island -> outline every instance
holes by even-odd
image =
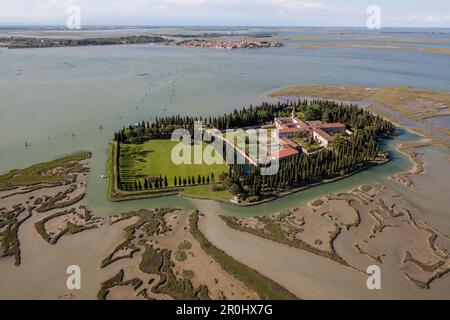
[[[247,41],[245,37],[240,40],[232,41],[225,39],[216,40],[206,39],[190,39],[179,41],[172,41],[168,42],[169,45],[187,47],[199,47],[221,49],[237,49],[241,48],[248,49],[274,48],[279,48],[283,46],[283,43],[279,42],[259,41],[252,41],[248,40]]]
[[[216,200],[241,205],[254,205],[273,200],[321,184],[341,179],[372,166],[389,162],[389,155],[380,148],[379,139],[393,136],[396,132],[394,124],[353,104],[346,105],[324,100],[299,100],[294,102],[264,103],[256,107],[243,108],[219,117],[192,117],[176,115],[133,124],[116,132],[110,144],[108,167],[109,186],[108,193],[110,201],[118,201],[175,195]],[[171,158],[172,152],[181,142],[172,138],[173,130],[184,130],[194,137],[198,122],[202,123],[200,130],[202,135],[209,136],[206,140],[192,142],[185,150],[191,156],[199,149],[201,155],[208,151],[218,161],[214,164],[200,163],[194,164],[194,160],[188,164],[176,165]],[[260,174],[275,162],[278,169],[270,174]],[[268,134],[264,140],[258,130],[263,130]],[[215,143],[219,141],[223,143],[218,150]],[[260,150],[256,155],[251,152],[256,149]]]
[[[0,45],[12,49],[37,48],[66,47],[91,46],[117,45],[138,44],[166,43],[166,39],[160,36],[153,36],[141,35],[139,36],[104,37],[78,39],[74,38],[48,38],[26,37],[18,37],[0,38]]]

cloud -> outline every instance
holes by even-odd
[[[234,21],[239,24],[252,23],[256,21],[266,21],[278,19],[282,16],[283,23],[287,23],[287,19],[299,19],[299,16],[306,11],[316,10],[325,6],[322,2],[311,0],[222,0],[106,0],[110,9],[105,10],[112,13],[120,9],[131,16],[146,13],[147,17],[155,19],[197,19],[194,21],[209,21],[206,23],[219,23],[219,21]]]
[[[422,18],[424,19],[421,19],[425,22],[441,22],[450,21],[450,16],[433,16],[429,15]]]
[[[156,7],[176,8],[181,7],[187,8],[188,7],[223,7],[234,8],[236,11],[246,7],[261,8],[274,7],[286,10],[301,11],[308,9],[316,9],[324,6],[324,4],[320,2],[297,0],[218,0],[111,0],[108,4],[115,6],[141,6],[148,5]]]
[[[68,3],[75,3],[80,6],[84,23],[97,24],[117,24],[208,25],[305,25],[359,26],[365,25],[366,13],[366,5],[356,0],[94,0],[0,0],[0,24],[17,23],[31,24],[37,22],[45,24],[64,24],[67,18],[66,10]],[[389,2],[391,7],[387,8],[383,13],[384,25],[395,26],[450,26],[450,1],[446,1],[444,5],[437,4],[438,0],[432,0],[416,7],[406,10],[403,5],[395,4],[388,0],[380,0],[380,5],[384,2]]]
[[[425,15],[427,16],[419,15],[411,15],[409,16],[390,17],[389,20],[394,21],[414,22],[435,23],[441,23],[450,21],[450,16],[441,16]]]
[[[278,6],[284,9],[300,11],[302,11],[306,9],[313,9],[320,8],[324,6],[324,4],[319,2],[310,2],[295,0],[271,0],[271,3],[276,6]]]

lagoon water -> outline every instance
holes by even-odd
[[[450,87],[450,60],[448,56],[408,51],[394,51],[378,49],[324,48],[316,50],[300,50],[295,48],[297,42],[291,40],[284,48],[253,50],[222,50],[144,45],[10,50],[0,48],[0,173],[51,159],[80,150],[88,150],[94,152],[86,202],[95,213],[105,215],[145,207],[173,206],[195,208],[195,201],[177,197],[112,204],[106,200],[106,181],[100,177],[105,171],[108,141],[115,130],[133,123],[155,117],[174,114],[201,115],[216,115],[263,101],[267,93],[273,89],[296,84],[356,85],[366,87],[397,85],[448,91]],[[410,161],[394,151],[394,145],[405,139],[415,138],[405,133],[398,138],[385,144],[395,157],[392,162],[384,166],[371,169],[339,182],[321,186],[261,207],[239,209],[221,204],[222,210],[231,214],[264,214],[306,201],[321,195],[384,179],[393,173],[408,169],[411,165]],[[450,39],[450,33],[443,36]]]

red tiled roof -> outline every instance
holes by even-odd
[[[285,137],[284,137],[280,139],[284,144],[290,147],[295,148],[299,147],[299,145],[295,142],[292,140]]]
[[[298,126],[303,127],[301,128],[309,129],[310,127],[310,125],[306,122],[302,120],[298,120]]]
[[[282,128],[284,129],[281,129],[278,131],[284,133],[289,132],[301,132],[306,130],[302,128]]]
[[[339,123],[324,123],[320,120],[312,121],[304,121],[296,118],[297,123],[294,123],[292,118],[277,118],[278,123],[280,123],[281,128],[278,133],[292,133],[303,132],[312,130],[325,139],[329,142],[333,139],[326,129],[339,129],[346,130],[346,125]],[[283,141],[285,145],[289,146],[293,148],[299,147],[292,141]],[[281,153],[285,152],[282,149]],[[287,150],[286,152],[288,154],[290,153]]]
[[[282,159],[286,158],[300,154],[300,152],[296,149],[292,148],[288,146],[284,146],[280,151],[272,156],[277,156],[278,159]]]
[[[293,122],[292,118],[286,117],[280,117],[282,118],[278,118],[275,120],[281,123],[291,123]]]
[[[343,124],[339,123],[323,123],[319,126],[317,127],[322,128],[345,128],[347,127]]]
[[[314,127],[315,126],[319,126],[323,124],[322,121],[318,120],[314,120],[316,121],[306,121],[307,124]]]
[[[321,129],[319,128],[315,128],[314,131],[329,142],[332,140],[332,137],[327,133]]]

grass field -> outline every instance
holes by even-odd
[[[228,168],[225,164],[219,165],[205,165],[207,164],[197,165],[193,164],[189,165],[178,165],[174,164],[171,158],[172,149],[179,143],[169,140],[151,140],[139,145],[135,144],[122,144],[120,155],[120,172],[122,181],[126,182],[152,177],[167,176],[168,180],[169,186],[174,186],[174,177],[179,177],[183,178],[194,177],[197,179],[198,175],[208,177],[213,173],[217,181],[220,174],[224,172],[228,172]],[[193,160],[193,147],[191,147],[192,155]]]
[[[220,170],[214,173],[218,191],[213,191],[210,185],[194,185],[173,187],[173,181],[169,181],[169,188],[167,189],[132,191],[119,190],[117,187],[117,175],[115,161],[116,143],[111,141],[109,150],[108,167],[108,175],[109,179],[108,196],[111,201],[120,201],[177,195],[183,195],[188,197],[201,198],[222,201],[229,201],[233,196],[226,190],[222,190],[223,188],[218,175],[225,169],[227,170],[226,165],[220,166]],[[149,142],[143,145],[121,145],[122,162],[122,166],[121,171],[126,171],[128,179],[137,179],[143,174],[149,173],[146,167],[150,164],[146,161],[155,162],[157,166],[162,168],[161,164],[165,161],[158,161],[151,159],[161,159],[161,154],[157,154],[155,146],[159,147],[166,156],[165,160],[166,164],[171,152],[171,141],[165,141],[155,141]],[[139,170],[140,173],[136,174],[136,177],[132,174],[134,170]],[[122,153],[125,151],[130,157],[128,160]],[[167,165],[164,171],[168,172],[169,167]],[[151,158],[143,156],[151,154]],[[202,166],[194,166],[198,169]],[[202,171],[196,171],[197,175]],[[139,154],[130,154],[133,153],[139,152]]]
[[[210,185],[200,185],[196,186],[190,186],[185,188],[182,194],[189,197],[202,198],[206,198],[216,200],[229,201],[232,197],[232,195],[226,190],[212,191]]]

